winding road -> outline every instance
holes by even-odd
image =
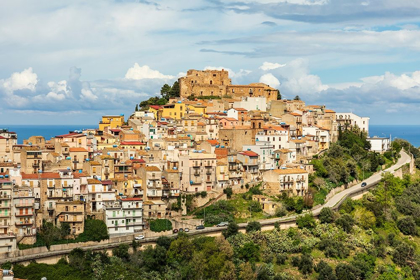
[[[396,164],[383,171],[376,173],[364,181],[368,186],[362,187],[360,183],[342,191],[336,194],[332,197],[322,206],[312,211],[310,209],[304,213],[312,212],[313,216],[318,216],[321,210],[326,207],[337,208],[340,202],[341,202],[346,198],[362,192],[376,185],[381,180],[382,172],[389,172],[393,173],[404,165],[410,163],[411,157],[406,153],[402,151],[401,155]],[[72,249],[65,249],[61,250],[51,251],[33,254],[26,254],[25,250],[21,251],[17,251],[17,253],[14,257],[4,258],[0,259],[0,264],[10,261],[11,262],[26,262],[34,260],[43,261],[41,260],[55,257],[56,258],[69,254]],[[296,221],[296,218],[300,215],[293,215],[288,217],[260,220],[260,222],[263,228],[273,226],[277,222],[281,224],[289,224]],[[130,244],[132,239],[130,241],[118,242],[111,242],[104,244],[93,245],[81,247],[84,250],[98,250],[111,249],[116,247],[122,243]],[[219,234],[223,231],[224,227],[213,227],[200,230],[193,230],[187,234],[191,235],[212,235]],[[159,237],[150,237],[139,242],[146,244],[154,244]],[[245,229],[248,223],[240,223],[238,225],[240,229]],[[173,234],[167,236],[171,237],[177,236]]]

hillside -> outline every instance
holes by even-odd
[[[230,224],[224,234],[226,238],[201,237],[191,238],[183,234],[172,240],[166,237],[162,237],[155,248],[149,247],[139,250],[134,242],[135,251],[131,253],[128,245],[123,245],[113,251],[113,257],[102,253],[83,252],[76,249],[70,254],[68,262],[63,260],[54,265],[32,263],[26,267],[19,265],[14,266],[15,275],[22,278],[39,279],[44,275],[49,279],[305,279],[420,279],[420,250],[419,246],[420,204],[420,181],[406,176],[403,180],[386,173],[382,181],[376,189],[357,201],[348,200],[342,206],[339,213],[334,213],[328,208],[322,211],[319,221],[315,221],[310,215],[303,215],[297,222],[298,227],[284,230],[260,231],[258,222],[250,223],[246,234],[238,233],[234,223]]]

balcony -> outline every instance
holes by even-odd
[[[0,204],[0,209],[7,209],[11,208],[10,204],[4,205],[6,204]]]
[[[199,176],[202,175],[198,172],[194,172],[194,176]]]
[[[11,196],[12,195],[4,194],[0,196],[0,200],[10,200]]]
[[[34,206],[34,204],[15,204],[15,207],[18,208],[30,208],[28,207],[33,208]]]
[[[27,220],[23,221],[18,221],[14,224],[17,226],[29,226],[33,225],[33,221],[31,220]]]
[[[212,163],[210,161],[206,161],[205,163],[204,161],[204,166],[207,167],[212,167]]]
[[[193,168],[200,168],[200,165],[193,165]]]
[[[0,218],[10,217],[10,212],[6,213],[8,214],[4,213],[0,214]]]
[[[59,219],[60,223],[82,223],[83,221],[83,219],[69,219],[67,220],[63,219]]]
[[[209,169],[207,172],[206,170],[206,175],[212,175],[212,173]]]
[[[40,164],[38,163],[33,163],[32,166],[34,168],[39,168],[40,166]]]
[[[48,211],[52,211],[55,210],[55,206],[51,205],[48,205],[47,208]]]
[[[15,213],[15,216],[18,217],[22,217],[33,216],[34,213],[33,212],[31,213]]]

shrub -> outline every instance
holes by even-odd
[[[323,207],[319,215],[319,219],[321,223],[330,223],[334,221],[334,214],[331,208],[327,207]]]
[[[202,191],[200,194],[201,197],[203,198],[207,197],[207,192],[206,191]]]
[[[404,242],[401,242],[395,249],[392,255],[393,260],[396,264],[400,266],[404,266],[414,261],[415,255],[415,251],[413,247]]]
[[[239,228],[237,224],[233,221],[229,223],[227,228],[222,232],[223,235],[226,239],[231,236],[235,235],[239,232]]]
[[[284,265],[287,259],[287,254],[277,254],[276,259],[276,264],[280,265]]]
[[[306,214],[302,216],[299,216],[296,221],[297,224],[299,229],[306,228],[311,229],[315,227],[316,226],[316,222],[312,214]]]
[[[160,232],[165,231],[172,230],[172,224],[170,220],[166,219],[155,219],[157,220],[152,220],[150,223],[150,230],[156,232]]]
[[[275,216],[280,217],[282,217],[286,215],[287,214],[287,210],[282,206],[278,206],[275,210]]]
[[[249,222],[246,227],[246,231],[247,233],[255,231],[261,231],[261,224],[257,221],[251,221],[253,222]]]
[[[323,261],[322,261],[318,263],[318,264],[315,268],[316,272],[318,272],[319,273],[318,280],[336,280],[337,278],[335,275],[333,270],[330,265]]]
[[[227,188],[223,190],[224,194],[226,194],[227,198],[230,199],[233,193],[233,192],[232,188],[228,187],[230,188]]]
[[[346,232],[348,233],[351,232],[352,229],[354,224],[354,219],[348,214],[344,214],[336,220],[335,223],[339,226]]]
[[[299,262],[298,269],[305,275],[312,273],[313,267],[313,262],[312,257],[308,254],[303,254]]]
[[[259,261],[260,255],[260,247],[251,241],[246,243],[238,250],[238,254],[239,258],[245,260],[243,261],[248,261],[252,263]]]
[[[412,217],[406,217],[399,219],[397,222],[397,226],[398,228],[403,234],[408,235],[417,235],[416,223]]]
[[[100,220],[92,219],[87,219],[86,221],[85,219],[84,232],[76,239],[80,239],[82,242],[91,241],[96,241],[98,242],[102,240],[109,239],[109,237],[107,227],[104,221]]]
[[[345,264],[342,263],[338,264],[335,270],[336,272],[336,276],[338,279],[355,280],[360,279],[360,272],[357,268],[350,264]]]
[[[318,244],[318,248],[323,251],[324,251],[325,256],[329,257],[342,258],[346,258],[349,254],[349,249],[346,248],[343,243],[335,240],[325,239]]]

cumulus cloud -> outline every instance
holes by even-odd
[[[271,86],[271,87],[278,88],[280,86],[280,82],[279,81],[273,74],[269,73],[267,73],[260,77],[260,78],[259,82],[264,83]]]
[[[11,92],[18,90],[26,90],[35,91],[36,86],[38,82],[38,78],[36,73],[34,73],[32,67],[30,67],[20,72],[16,72],[12,74],[10,78],[6,79],[3,83],[3,87],[7,90]]]
[[[141,66],[137,63],[135,63],[133,67],[129,69],[128,70],[125,76],[126,79],[132,79],[136,80],[147,79],[172,79],[175,77],[170,75],[165,75],[156,70],[152,70],[148,65]]]
[[[282,67],[286,66],[286,64],[272,63],[268,62],[264,62],[262,66],[258,67],[261,69],[265,71],[270,70],[276,69]]]

